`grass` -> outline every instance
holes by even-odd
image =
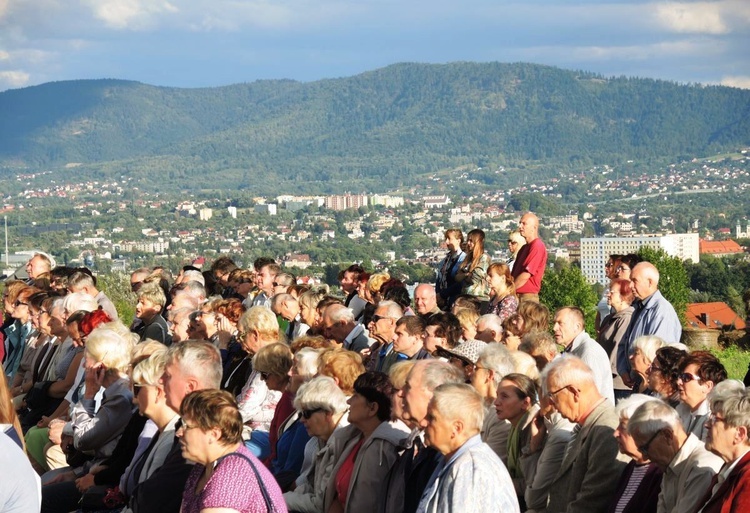
[[[740,349],[734,346],[731,346],[724,349],[711,351],[721,360],[727,371],[729,379],[743,380],[748,370],[748,366],[750,363],[750,351]]]

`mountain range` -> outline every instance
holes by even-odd
[[[708,155],[750,145],[750,91],[719,86],[688,85],[649,79],[613,77],[526,63],[456,63],[441,65],[402,63],[350,77],[304,83],[288,80],[266,80],[215,88],[181,89],[110,79],[57,82],[0,93],[0,172],[8,175],[24,169],[69,173],[74,162],[76,173],[105,176],[129,174],[160,187],[224,188],[282,192],[380,189],[417,183],[427,174],[470,165],[488,168],[538,166],[551,170],[582,169],[595,164],[616,164],[626,160]]]

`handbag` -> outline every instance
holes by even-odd
[[[225,455],[217,463],[230,456],[237,456],[246,460],[251,468],[256,478],[263,498],[266,505],[266,509],[268,513],[277,513],[275,506],[271,500],[267,489],[257,469],[251,459],[245,455],[237,452],[236,452]]]
[[[101,485],[91,487],[83,493],[80,503],[80,508],[84,513],[116,509],[123,507],[126,503],[126,497],[120,492],[119,487],[110,487]]]

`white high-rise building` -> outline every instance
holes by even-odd
[[[684,261],[691,261],[697,263],[699,259],[699,238],[698,233],[687,233],[683,234],[646,235],[626,237],[581,238],[581,268],[582,272],[589,282],[606,284],[605,266],[610,254],[617,254],[623,255],[637,252],[644,246],[656,249],[662,249],[669,255],[679,258]]]

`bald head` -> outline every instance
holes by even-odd
[[[430,284],[420,284],[415,289],[414,296],[415,308],[418,314],[423,315],[429,314],[436,308],[437,304],[436,292],[434,286]]]
[[[639,300],[644,300],[656,292],[658,288],[660,274],[657,268],[651,262],[640,262],[632,269],[630,278],[632,283],[632,288],[635,295]]]
[[[518,230],[521,236],[523,236],[527,243],[529,243],[539,237],[538,234],[539,223],[538,218],[535,214],[528,212],[521,217]]]

